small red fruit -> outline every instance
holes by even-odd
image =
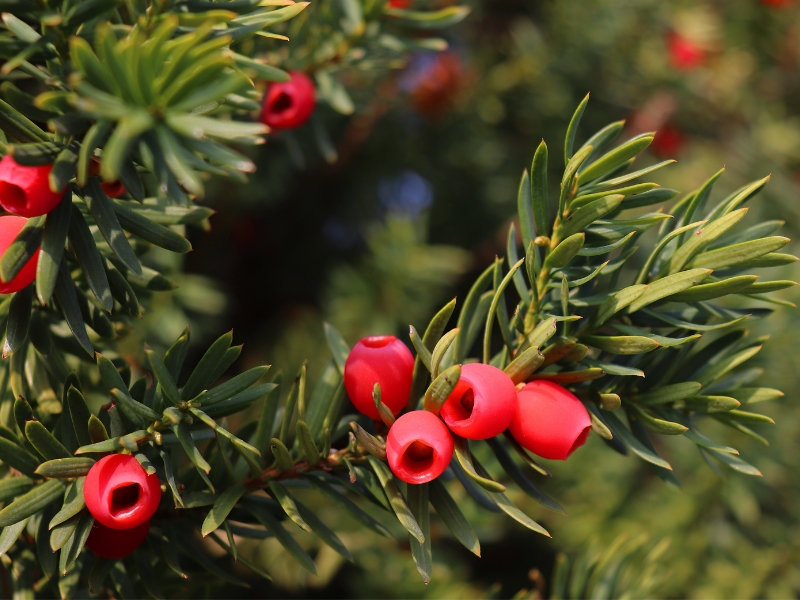
[[[107,197],[112,198],[117,198],[123,196],[126,192],[124,185],[118,180],[110,182],[102,182],[100,185]]]
[[[87,547],[98,557],[113,559],[123,558],[132,552],[143,543],[149,533],[150,525],[150,519],[133,528],[120,530],[109,528],[95,520],[86,543]]]
[[[16,292],[28,286],[35,280],[39,251],[38,247],[34,254],[11,281],[7,282],[0,280],[0,294],[7,294]],[[0,255],[1,257],[13,242],[28,220],[17,216],[0,216]]]
[[[58,206],[64,191],[52,192],[49,186],[49,175],[52,169],[52,165],[28,166],[19,165],[9,153],[0,160],[0,205],[7,211],[17,215],[30,218],[48,213]]]
[[[157,509],[161,496],[160,482],[155,474],[148,475],[133,455],[113,454],[100,459],[90,470],[84,485],[84,498],[87,508],[98,522],[112,529],[130,529],[138,526],[149,520]]]
[[[387,437],[386,452],[390,468],[397,477],[406,483],[417,484],[429,482],[442,474],[451,461],[454,447],[451,435],[440,419],[428,411],[420,410],[407,413],[398,418],[390,429]]]
[[[585,443],[591,428],[591,419],[586,409],[578,398],[566,389],[552,382],[539,380],[527,384],[518,394],[518,407],[509,429],[512,435],[523,447],[544,458],[558,460],[565,460],[579,447]]]
[[[793,3],[794,0],[761,0],[762,4],[773,7],[780,8],[787,6]]]
[[[706,51],[693,41],[676,33],[671,33],[667,39],[670,61],[674,69],[683,70],[691,70],[701,65],[706,60]]]
[[[470,363],[462,366],[460,378],[441,410],[441,417],[454,434],[470,439],[479,440],[494,437],[508,428],[517,406],[516,388],[510,378],[501,370],[493,366],[480,363]]]
[[[683,148],[685,144],[685,134],[679,129],[671,124],[667,124],[657,130],[655,137],[649,148],[652,153],[660,158],[670,158],[676,156]]]
[[[277,82],[270,85],[264,98],[262,107],[261,122],[273,129],[294,129],[305,123],[311,116],[315,107],[315,88],[313,82],[308,76],[301,72],[290,72],[291,80],[287,82]]]
[[[344,382],[347,393],[357,410],[375,420],[380,420],[372,395],[375,383],[379,383],[381,388],[381,401],[396,415],[407,406],[413,378],[414,359],[410,351],[400,340],[393,336],[372,336],[361,339],[350,352],[345,365]]]

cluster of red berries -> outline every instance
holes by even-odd
[[[25,225],[27,219],[49,213],[59,205],[65,190],[55,192],[50,188],[49,177],[54,165],[50,164],[33,166],[19,165],[10,153],[0,159],[0,206],[14,216],[0,216],[0,257],[5,252]],[[0,294],[12,293],[23,289],[35,280],[39,249],[11,281],[0,281]],[[126,191],[120,180],[112,182],[104,182],[100,185],[108,197],[115,198],[125,195]],[[99,161],[94,160],[90,167],[90,175],[99,174]]]
[[[55,193],[49,187],[49,176],[53,165],[24,166],[17,163],[11,155],[7,154],[0,161],[0,206],[8,212],[18,216],[0,216],[0,257],[13,242],[24,226],[28,218],[43,215],[53,210],[60,202],[64,190]],[[34,255],[11,281],[0,281],[0,293],[5,294],[16,292],[26,287],[35,280],[39,249]]]
[[[450,463],[454,449],[451,432],[466,439],[481,440],[496,436],[507,430],[523,447],[544,458],[563,460],[586,441],[591,425],[590,416],[580,400],[563,387],[549,381],[533,381],[518,390],[512,381],[502,370],[488,364],[471,363],[462,365],[460,379],[442,407],[439,416],[425,410],[411,411],[399,417],[389,429],[386,444],[387,459],[392,472],[400,479],[408,483],[425,483],[441,475]],[[380,385],[382,401],[396,417],[406,406],[412,384],[414,359],[408,348],[394,336],[375,336],[361,339],[351,351],[345,365],[344,382],[347,393],[355,407],[362,413],[375,420],[380,419],[371,394],[376,383]]]
[[[92,466],[86,478],[83,491],[85,504],[95,520],[86,544],[97,556],[110,559],[121,558],[131,553],[146,539],[150,528],[150,519],[158,507],[161,497],[161,490],[158,478],[155,474],[148,475],[134,456],[123,454],[113,454],[103,458]]]

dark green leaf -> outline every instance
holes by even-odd
[[[548,149],[543,139],[534,154],[531,169],[531,197],[532,211],[536,234],[542,236],[548,236],[550,227],[549,206],[547,191],[547,173]],[[524,247],[528,247],[530,240],[525,241],[523,232],[523,241]]]
[[[585,233],[577,233],[568,237],[562,241],[554,248],[552,252],[548,254],[544,262],[544,268],[554,269],[564,267],[576,256],[583,246],[585,238]]]
[[[63,458],[68,458],[72,455],[51,432],[47,430],[41,422],[37,421],[28,421],[25,425],[25,435],[37,452],[47,460],[51,460]]]
[[[103,236],[115,253],[127,268],[137,275],[142,275],[142,267],[120,225],[114,209],[114,204],[105,194],[100,185],[98,179],[93,177],[89,181],[84,193],[83,199]],[[108,164],[104,159],[103,166]]]
[[[151,367],[160,387],[164,394],[170,401],[175,406],[179,405],[181,401],[181,395],[176,385],[174,377],[159,356],[150,349],[146,349],[145,353],[150,363]]]
[[[228,516],[230,512],[247,490],[244,485],[240,484],[227,489],[215,500],[212,508],[206,517],[202,525],[201,532],[204,537],[220,527]]]
[[[425,537],[419,525],[408,507],[402,494],[394,480],[389,468],[381,461],[371,456],[368,459],[371,466],[381,483],[388,499],[398,519],[405,529],[422,545],[425,541]]]
[[[12,296],[9,308],[6,335],[2,354],[4,359],[19,349],[27,338],[28,334],[31,316],[31,305],[33,298],[33,290],[32,286],[27,286]]]
[[[580,173],[578,180],[579,186],[587,183],[615,169],[647,148],[654,139],[654,134],[646,133],[633,138],[593,162]]]
[[[457,503],[453,499],[440,479],[436,478],[428,484],[430,501],[439,516],[456,539],[476,556],[480,557],[480,546],[478,538],[468,521],[459,508]]]
[[[296,436],[303,454],[307,462],[310,466],[318,464],[322,458],[319,451],[316,446],[313,436],[307,424],[303,420],[298,420],[296,424]]]
[[[542,491],[528,478],[514,461],[498,438],[491,438],[486,440],[504,470],[520,488],[524,492],[535,501],[546,508],[561,514],[566,514],[563,508],[555,501]]]
[[[315,488],[321,492],[332,502],[351,515],[356,520],[363,525],[381,535],[392,538],[392,536],[388,529],[368,514],[361,509],[348,498],[326,482],[314,476],[307,476],[306,480],[310,482]]]
[[[281,544],[303,568],[316,576],[317,570],[313,560],[291,535],[287,532],[276,518],[267,510],[260,505],[249,501],[246,505],[248,511],[265,527],[270,531]]]
[[[505,493],[488,491],[489,495],[499,508],[509,516],[524,526],[531,530],[551,538],[549,533],[540,525],[521,511],[506,495]],[[480,476],[485,478],[489,475],[482,466],[475,460],[475,468]]]
[[[454,454],[460,466],[469,477],[471,479],[485,489],[491,492],[503,492],[506,490],[505,486],[491,479],[478,474],[473,464],[473,459],[469,449],[468,441],[465,439],[453,434],[454,448]]]
[[[55,296],[69,328],[82,348],[92,357],[94,354],[94,348],[87,334],[84,320],[81,311],[76,289],[69,272],[65,259],[62,256],[62,261],[58,273],[55,290]]]
[[[232,378],[224,383],[210,390],[202,397],[201,404],[204,406],[208,406],[229,398],[247,389],[258,381],[269,370],[270,366],[262,366],[252,368],[245,372]]]
[[[62,575],[67,573],[70,567],[74,564],[82,550],[91,532],[92,527],[94,523],[94,517],[87,511],[81,515],[71,539],[63,547],[60,555],[59,566],[59,570]]]
[[[657,280],[649,284],[644,292],[633,301],[628,308],[628,312],[632,313],[661,299],[666,298],[690,288],[696,285],[708,277],[713,272],[709,269],[693,269],[685,271],[679,272]]]
[[[135,426],[140,427],[144,427],[153,422],[159,421],[162,417],[146,405],[135,400],[126,392],[116,388],[110,391],[117,404],[124,414],[131,422]]]
[[[425,585],[429,583],[432,575],[433,564],[432,557],[432,549],[430,537],[430,517],[428,484],[408,484],[407,491],[409,508],[420,527],[425,541],[418,545],[414,536],[410,536],[410,546],[413,559]]]
[[[75,457],[73,458],[64,458],[49,460],[43,463],[37,468],[35,473],[47,478],[72,478],[85,476],[95,463],[94,459],[88,458]]]
[[[192,248],[190,243],[187,239],[176,232],[145,217],[136,211],[132,210],[119,201],[111,201],[111,205],[122,228],[131,233],[155,245],[173,252],[182,253],[189,252]]]
[[[606,411],[601,412],[595,408],[593,404],[587,404],[587,406],[595,417],[601,420],[608,428],[616,439],[621,441],[643,460],[660,467],[670,470],[672,469],[669,463],[644,446],[616,416],[614,413]]]
[[[16,110],[10,105],[4,101],[0,100],[0,128],[5,132],[21,142],[52,142],[51,138],[29,119]]]
[[[668,261],[663,264],[662,271],[666,274],[674,274],[681,270],[707,245],[719,237],[741,220],[747,212],[747,208],[738,210],[707,223],[676,250]]]
[[[72,190],[67,190],[58,206],[47,215],[44,226],[41,249],[37,265],[36,280],[36,290],[39,301],[42,305],[46,305],[49,301],[55,287],[59,268],[70,224],[72,209]]]
[[[17,476],[0,480],[0,502],[5,503],[19,495],[27,491],[34,485],[34,481],[25,476]]]
[[[69,221],[69,241],[88,284],[101,306],[109,313],[113,307],[114,302],[103,265],[103,260],[92,237],[92,233],[77,206],[72,205],[72,215]]]
[[[230,331],[216,340],[209,348],[198,363],[181,391],[181,398],[184,400],[189,400],[197,396],[200,392],[209,387],[216,377],[211,378],[223,361],[226,353],[230,348],[233,333]]]
[[[481,296],[491,282],[494,275],[495,265],[491,264],[477,279],[470,290],[463,305],[457,324],[460,334],[454,343],[453,359],[455,363],[462,363],[470,349],[467,346],[467,335],[469,326],[478,308]]]
[[[268,483],[271,492],[289,518],[302,529],[308,532],[312,532],[309,526],[300,515],[294,499],[283,485],[277,481],[273,480]]]
[[[606,373],[600,368],[587,368],[587,369],[572,371],[563,371],[555,373],[534,373],[531,380],[542,380],[551,381],[562,384],[576,383],[593,380],[602,377]]]
[[[631,408],[638,418],[646,428],[656,433],[664,435],[682,435],[688,428],[681,424],[666,420],[654,417],[645,410],[634,404],[626,404]],[[629,420],[634,417],[629,415]]]
[[[592,202],[572,213],[564,219],[555,233],[559,241],[583,230],[592,223],[616,209],[624,199],[624,196],[612,194]]]
[[[495,315],[502,300],[505,289],[511,281],[515,273],[522,265],[525,259],[521,259],[511,267],[508,274],[504,277],[495,290],[486,319],[486,323],[484,331],[483,350],[483,362],[488,364],[490,361],[490,355],[491,333]]]
[[[297,509],[301,518],[308,523],[312,530],[322,541],[348,561],[354,562],[354,558],[350,552],[333,531],[324,524],[314,512],[299,502],[295,501]]]
[[[46,528],[52,529],[56,526],[67,521],[82,511],[85,506],[83,491],[85,481],[85,477],[81,477],[69,484],[66,489],[63,506],[50,518]]]
[[[517,202],[517,209],[523,245],[526,247],[536,236],[534,226],[534,220],[532,202],[531,203],[532,195],[531,181],[527,170],[524,170],[519,184]]]
[[[59,480],[49,480],[39,485],[38,485],[25,494],[17,498],[0,511],[0,527],[5,527],[16,523],[31,516],[62,497],[64,492],[64,486]]]
[[[460,378],[461,370],[461,365],[453,365],[441,373],[431,384],[427,390],[424,397],[424,409],[438,415],[442,407],[454,389]]]
[[[590,94],[587,94],[579,104],[572,117],[568,126],[566,135],[564,152],[565,166],[568,164],[573,155],[573,149],[578,127],[584,111],[589,100]]]
[[[0,557],[6,554],[12,547],[27,524],[29,520],[25,519],[17,523],[4,527],[0,536]]]
[[[581,342],[607,352],[614,354],[627,355],[645,353],[654,350],[660,346],[656,341],[647,337],[639,336],[583,336],[580,338]]]
[[[333,358],[341,374],[344,375],[344,366],[348,356],[350,349],[346,342],[339,332],[332,325],[325,323],[324,325],[325,333],[329,348],[333,356]]]

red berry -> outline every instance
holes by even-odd
[[[413,375],[414,359],[410,351],[400,340],[393,336],[372,336],[361,339],[350,352],[345,365],[344,381],[347,394],[357,410],[375,420],[380,420],[372,395],[375,382],[380,384],[382,402],[396,415],[405,408],[408,403]]]
[[[95,520],[85,545],[97,556],[110,559],[123,558],[132,552],[143,543],[147,536],[150,528],[150,519],[133,528],[120,530],[109,528]]]
[[[544,458],[558,460],[566,460],[572,452],[585,443],[591,428],[591,419],[586,409],[579,399],[569,391],[553,382],[539,380],[527,384],[518,394],[519,401],[517,410],[509,428],[512,435],[523,447]]]
[[[441,417],[454,434],[470,439],[479,440],[496,436],[508,428],[517,406],[516,388],[510,378],[501,370],[493,366],[480,363],[471,363],[462,366],[460,378],[441,410]]]
[[[419,484],[428,482],[439,476],[448,466],[452,458],[454,447],[451,435],[440,419],[428,411],[420,410],[407,413],[398,418],[390,429],[387,437],[386,452],[390,468],[399,479],[408,483]]]
[[[102,458],[91,468],[84,485],[84,498],[87,508],[97,521],[112,529],[130,529],[147,522],[157,509],[161,496],[160,482],[155,474],[148,475],[133,455],[115,454]]]
[[[685,135],[681,130],[674,126],[667,124],[657,130],[655,137],[649,148],[652,153],[660,158],[668,158],[676,156],[682,149],[685,144]]]
[[[670,61],[674,68],[680,70],[689,70],[700,66],[705,60],[707,52],[693,41],[676,33],[672,33],[668,38],[668,45]]]
[[[34,254],[13,279],[9,282],[0,281],[0,294],[9,294],[20,290],[26,287],[35,280],[38,258],[40,250],[38,248]],[[17,216],[0,216],[0,257],[4,253],[13,242],[28,220]]]
[[[48,213],[58,206],[64,191],[52,192],[49,186],[49,175],[52,169],[52,165],[28,166],[19,165],[9,153],[0,160],[0,205],[7,211],[17,215],[30,218]]]
[[[296,128],[303,124],[309,119],[315,108],[315,88],[313,82],[308,76],[301,72],[290,72],[291,80],[287,82],[277,82],[271,84],[264,98],[260,121],[273,129],[291,129]]]
[[[762,4],[773,7],[781,8],[792,4],[794,0],[761,0]]]
[[[117,198],[123,196],[126,192],[124,185],[118,180],[110,182],[102,182],[100,185],[107,197],[112,198]]]
[[[402,9],[406,9],[410,8],[411,4],[411,0],[389,0],[388,6],[392,8]]]

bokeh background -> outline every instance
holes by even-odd
[[[321,104],[316,124],[271,140],[252,155],[259,168],[246,185],[212,184],[207,203],[218,210],[210,231],[191,231],[194,245],[176,300],[166,300],[148,315],[147,336],[174,340],[189,317],[198,336],[211,336],[233,326],[235,341],[246,345],[239,369],[265,360],[292,376],[306,359],[312,383],[329,359],[321,324],[331,321],[352,343],[365,334],[394,334],[406,340],[409,323],[421,330],[435,310],[454,296],[462,298],[473,280],[503,249],[506,232],[514,216],[518,180],[542,137],[550,147],[551,184],[559,180],[564,131],[576,104],[592,92],[578,137],[579,142],[608,122],[625,119],[627,135],[657,130],[647,161],[675,157],[679,162],[655,174],[659,183],[688,193],[723,165],[727,169],[714,194],[721,196],[750,180],[772,174],[771,182],[750,208],[755,218],[785,220],[783,234],[796,239],[800,223],[800,3],[789,0],[472,0],[470,17],[445,33],[450,49],[443,53],[422,52],[378,79],[360,72],[340,73],[357,106],[354,115],[345,118]],[[247,547],[273,576],[273,585],[255,582],[252,590],[224,589],[227,597],[510,597],[536,580],[549,580],[557,552],[574,556],[590,542],[607,549],[621,536],[651,546],[668,539],[650,596],[702,598],[797,597],[800,592],[800,412],[798,397],[800,312],[782,307],[769,321],[752,323],[752,330],[772,337],[756,361],[766,372],[760,383],[785,390],[785,397],[764,408],[777,425],[756,427],[769,446],[729,430],[713,431],[716,439],[731,441],[764,475],[760,478],[712,471],[688,440],[672,439],[659,450],[675,467],[683,489],[669,489],[638,459],[616,455],[593,438],[564,464],[548,463],[554,477],[542,484],[565,507],[568,517],[546,512],[520,494],[513,499],[554,535],[548,540],[467,501],[462,506],[478,530],[484,557],[478,560],[449,539],[445,528],[433,526],[435,573],[428,587],[418,577],[406,544],[364,532],[328,506],[317,507],[355,553],[355,566],[322,547],[317,555],[320,576],[311,577],[285,557],[281,548],[268,539]],[[313,127],[325,127],[339,160],[325,161]],[[788,267],[784,277],[797,279],[797,270]],[[789,289],[782,297],[790,301],[798,296]]]

